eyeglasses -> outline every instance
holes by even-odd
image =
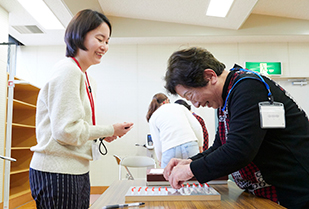
[[[183,95],[186,100],[191,101],[193,94],[194,93],[188,91]]]

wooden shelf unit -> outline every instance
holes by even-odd
[[[25,203],[31,200],[31,196],[29,180],[29,167],[33,152],[29,149],[36,144],[35,125],[36,103],[38,95],[40,89],[30,84],[15,84],[14,90],[13,107],[12,130],[11,153],[11,157],[16,159],[16,162],[11,162],[10,181],[10,201],[9,208],[15,208],[21,204]],[[14,79],[19,80],[18,77]]]

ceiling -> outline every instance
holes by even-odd
[[[147,43],[151,44],[176,43],[224,43],[247,42],[309,42],[309,0],[235,0],[226,18],[207,17],[205,13],[210,0],[125,0],[44,0],[65,27],[69,23],[70,19],[79,11],[87,8],[96,10],[104,13],[111,21],[113,28],[112,37],[110,43],[115,44]],[[0,0],[0,6],[9,12],[9,34],[25,45],[63,45],[64,30],[47,30],[41,27],[22,7],[17,0]],[[29,33],[23,34],[17,31],[15,26],[24,27],[33,26],[41,30],[43,33]]]

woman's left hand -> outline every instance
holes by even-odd
[[[110,137],[105,137],[104,140],[108,142],[111,142],[115,140],[116,138],[117,140],[117,136],[112,136]]]
[[[122,137],[124,135],[133,128],[133,123],[123,122],[125,123],[119,123],[113,124],[114,130],[114,135],[120,137]]]

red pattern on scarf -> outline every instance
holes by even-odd
[[[193,114],[199,122],[201,124],[203,132],[203,140],[204,138],[203,147],[203,151],[207,150],[209,146],[209,138],[207,129],[204,121],[201,117],[194,113]]]
[[[242,189],[244,189],[256,195],[257,196],[266,198],[271,200],[275,202],[279,202],[278,201],[276,190],[274,186],[267,184],[263,178],[261,173],[258,167],[252,162],[245,167],[233,173],[232,174],[236,184]],[[228,109],[227,107],[224,113],[219,107],[218,115],[219,113],[219,134],[222,145],[226,143],[226,136],[229,130],[229,124]],[[231,79],[229,83],[227,92],[229,92],[233,85],[236,78],[240,75],[244,73],[243,71],[237,71]]]

